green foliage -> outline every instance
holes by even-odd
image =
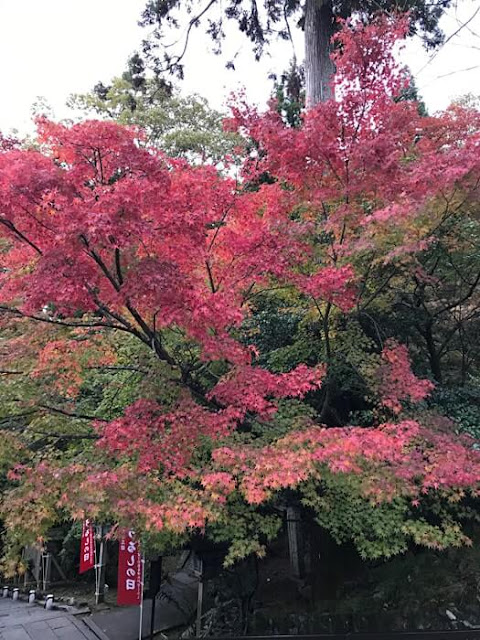
[[[468,434],[479,440],[480,436],[480,385],[473,380],[471,383],[463,387],[438,387],[432,395],[427,404],[455,422],[459,432]]]
[[[277,102],[277,110],[286,124],[292,127],[297,127],[301,126],[302,120],[301,114],[305,106],[305,92],[304,88],[305,82],[305,76],[303,66],[297,66],[295,59],[290,64],[289,69],[282,74],[275,82],[273,96]]]
[[[85,94],[74,94],[69,101],[69,106],[86,114],[108,119],[112,119],[122,124],[141,127],[144,131],[148,142],[157,146],[172,157],[182,157],[195,162],[209,162],[218,164],[226,154],[232,153],[239,141],[234,134],[223,132],[223,114],[211,109],[205,99],[199,96],[190,96],[184,97],[176,94],[160,80],[142,77],[143,81],[139,84],[139,78],[132,78],[131,74],[126,73],[121,77],[114,78],[109,86],[98,84],[92,92]]]
[[[313,510],[316,522],[322,527],[328,530],[339,545],[351,539],[363,558],[372,558],[389,557],[405,551],[408,545],[408,539],[402,528],[408,516],[409,510],[407,502],[401,497],[395,497],[392,501],[374,505],[362,495],[360,478],[345,474],[333,474],[326,472],[322,477],[321,487],[311,481],[302,488],[303,504]]]
[[[260,365],[276,372],[288,371],[301,362],[312,364],[318,363],[320,345],[315,343],[318,333],[312,320],[304,316],[297,297],[284,295],[282,291],[257,296],[254,301],[255,305],[251,316],[243,324],[244,342],[256,346],[260,354],[258,361]]]
[[[219,519],[209,524],[207,531],[207,536],[217,543],[228,542],[228,552],[224,561],[224,566],[231,566],[237,561],[243,559],[252,554],[262,558],[265,554],[265,545],[277,537],[282,525],[282,517],[278,514],[270,513],[265,509],[259,509],[253,505],[248,504],[236,493],[228,497],[227,509],[223,511]]]
[[[82,386],[79,402],[81,407],[88,411],[95,411],[98,416],[107,419],[113,419],[123,414],[125,408],[140,398],[158,399],[167,406],[175,399],[177,392],[175,385],[166,381],[172,376],[170,367],[159,361],[150,350],[137,340],[128,335],[116,340],[115,352],[117,360],[113,366],[92,370]]]
[[[456,518],[476,518],[475,511],[457,510],[453,502],[450,509],[434,499],[430,509],[424,512],[411,504],[410,500],[398,494],[389,501],[374,502],[366,497],[362,489],[363,480],[361,476],[353,474],[332,473],[327,470],[322,470],[321,483],[309,481],[301,489],[302,503],[313,511],[316,522],[328,531],[339,544],[352,541],[363,559],[389,558],[407,550],[412,543],[436,549],[444,549],[449,547],[462,546],[469,543]]]

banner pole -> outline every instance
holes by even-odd
[[[142,640],[143,617],[143,613],[144,591],[144,574],[145,560],[142,555],[141,562],[142,571],[141,584],[141,590],[140,607],[139,630],[139,640]]]
[[[97,545],[98,531],[98,527],[95,527],[94,534],[94,560],[95,582],[95,600],[97,600],[99,590],[100,576],[100,567],[98,562]]]
[[[96,585],[96,605],[105,602],[105,575],[107,560],[107,555],[108,551],[104,537],[105,535],[105,528],[102,524],[99,528],[101,538],[100,539],[100,543],[98,563],[98,583]]]

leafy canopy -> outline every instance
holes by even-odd
[[[433,383],[412,373],[407,348],[392,339],[363,339],[363,354],[347,353],[373,409],[370,427],[340,424],[331,403],[342,326],[354,325],[405,271],[426,281],[422,258],[452,215],[479,195],[479,115],[477,111],[459,105],[436,117],[421,117],[415,102],[398,100],[408,79],[391,54],[396,41],[407,32],[407,22],[382,19],[367,27],[344,24],[336,57],[338,102],[326,102],[306,113],[301,128],[287,128],[274,108],[264,115],[238,102],[229,127],[252,140],[240,184],[209,166],[194,166],[145,143],[139,130],[109,122],[89,121],[70,126],[39,120],[39,149],[5,148],[0,156],[2,270],[0,277],[2,336],[10,366],[16,359],[16,344],[23,344],[28,377],[52,383],[57,410],[87,422],[98,443],[62,456],[47,455],[16,466],[9,476],[14,485],[2,506],[7,526],[19,541],[45,534],[55,519],[84,516],[131,525],[150,535],[179,535],[211,527],[216,539],[232,538],[228,523],[238,522],[229,559],[257,551],[279,528],[270,508],[277,500],[287,500],[292,491],[340,541],[351,536],[363,554],[375,557],[399,552],[411,541],[439,548],[469,542],[460,525],[478,494],[480,459],[471,439],[454,437],[437,419],[414,408],[432,391]],[[149,384],[111,409],[90,370],[151,369],[154,359],[162,385]],[[315,336],[308,350],[283,337],[279,346],[260,325],[262,300],[287,317],[285,325],[307,334],[313,324]],[[39,344],[29,352],[27,335],[48,328]],[[351,525],[337,508],[344,494]],[[94,415],[78,414],[83,402],[92,402]],[[391,525],[370,527],[375,516]],[[259,349],[275,351],[273,360]]]
[[[288,40],[291,36],[290,19],[294,19],[300,28],[304,26],[305,3],[298,0],[269,0],[260,4],[254,0],[229,0],[225,2],[210,0],[204,3],[197,0],[148,0],[139,23],[151,32],[144,42],[143,49],[144,54],[157,73],[169,71],[183,77],[183,59],[188,47],[192,30],[202,25],[213,41],[215,53],[220,54],[229,22],[235,22],[241,32],[251,41],[256,59],[260,59],[273,37]],[[441,14],[451,5],[451,0],[343,0],[330,0],[326,3],[335,17],[345,19],[356,13],[368,22],[377,12],[391,13],[396,11],[409,12],[411,17],[410,30],[421,34],[427,46],[438,46],[444,39],[438,24]],[[176,47],[172,47],[172,32],[176,28],[181,34]],[[226,65],[233,68],[234,63],[230,60]],[[161,56],[157,53],[160,44]]]

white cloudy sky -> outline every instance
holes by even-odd
[[[31,106],[38,96],[43,96],[59,118],[69,116],[64,102],[70,93],[88,91],[99,80],[107,81],[114,75],[121,73],[127,58],[138,46],[144,33],[136,24],[146,0],[84,0],[80,2],[70,0],[0,0],[0,49],[2,94],[0,101],[0,129],[4,131],[15,128],[23,132],[30,128]],[[460,25],[470,19],[470,23],[448,42],[436,55],[426,54],[417,42],[410,43],[404,56],[415,75],[421,92],[431,110],[442,109],[453,98],[466,93],[480,94],[480,0],[458,0],[457,7],[449,11],[442,24],[447,36],[454,34]],[[209,42],[197,32],[192,40],[186,63],[186,76],[181,91],[198,93],[207,97],[214,107],[222,107],[230,92],[244,86],[250,99],[262,104],[268,97],[271,85],[267,78],[268,71],[281,71],[287,67],[292,50],[285,42],[273,48],[272,54],[259,65],[254,61],[247,42],[232,32],[227,41],[226,56],[237,54],[235,73],[224,68],[224,61],[209,53]],[[299,38],[297,53],[300,59],[302,52]]]

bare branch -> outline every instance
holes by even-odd
[[[0,223],[8,229],[33,249],[40,255],[44,255],[43,254],[42,250],[34,243],[25,236],[22,232],[18,230],[12,222],[4,218],[0,218]]]
[[[44,404],[39,404],[38,407],[47,411],[57,414],[62,415],[76,419],[92,421],[108,422],[107,419],[96,416],[89,415],[72,412],[67,411],[59,408]]]
[[[129,331],[123,326],[117,325],[110,323],[99,321],[92,321],[80,322],[61,320],[47,315],[43,316],[40,316],[23,312],[17,308],[0,305],[0,313],[7,313],[14,316],[51,324],[75,328],[105,328],[125,331]]]

